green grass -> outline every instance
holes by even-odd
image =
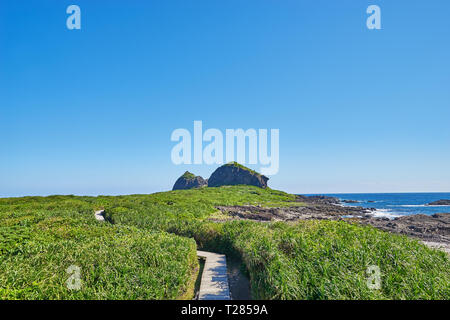
[[[193,273],[197,268],[196,246],[194,240],[163,232],[149,231],[126,225],[112,225],[96,221],[93,215],[92,204],[73,197],[51,197],[2,200],[0,207],[0,298],[5,299],[173,299],[183,297],[186,291],[195,279]],[[72,274],[65,271],[72,265],[80,267],[81,285],[80,290],[69,290],[66,282]]]
[[[416,242],[404,237],[392,235],[372,228],[335,221],[303,221],[298,223],[288,224],[284,223],[262,224],[251,222],[235,222],[224,224],[220,232],[243,258],[252,278],[252,291],[254,296],[263,299],[448,299],[450,294],[450,275],[448,257],[443,253],[431,250]],[[381,291],[368,289],[366,270],[369,265],[377,265],[382,271]]]
[[[261,174],[241,164],[237,162],[234,161],[232,162],[227,163],[223,166],[228,166],[237,167],[244,170],[249,171],[249,172],[258,176],[261,176]]]
[[[186,179],[193,179],[197,177],[192,173],[191,173],[188,171],[186,171],[181,177],[185,178]]]
[[[380,231],[371,227],[339,221],[305,221],[294,223],[261,223],[246,221],[211,222],[208,218],[217,215],[217,205],[257,205],[272,207],[300,205],[292,195],[279,191],[248,186],[226,186],[218,188],[206,188],[166,192],[144,195],[86,197],[62,196],[0,199],[0,298],[51,299],[117,299],[170,299],[184,297],[192,284],[198,265],[195,253],[196,247],[237,256],[244,262],[250,276],[253,297],[264,299],[448,299],[450,295],[450,261],[445,253],[427,248],[416,240]],[[68,277],[65,269],[72,264],[81,266],[83,285],[80,291],[68,291],[64,283]],[[381,290],[368,289],[366,269],[373,264],[381,269]],[[109,223],[96,222],[92,211],[104,207]]]

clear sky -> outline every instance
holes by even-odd
[[[177,177],[187,170],[208,177],[217,165],[173,165],[170,155],[174,143],[169,140],[175,128],[193,129],[193,120],[202,120],[204,128],[276,128],[280,130],[280,171],[269,180],[270,187],[296,193],[450,191],[450,1],[446,0],[370,0],[311,1],[293,0],[191,0],[138,1],[48,0],[32,1],[0,0],[0,196],[64,194],[115,194],[148,193],[170,189]],[[372,4],[380,5],[383,30],[367,30],[365,9]],[[66,9],[71,3],[81,7],[81,30],[68,30]]]

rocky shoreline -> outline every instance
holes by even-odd
[[[355,206],[343,206],[337,198],[322,196],[297,196],[296,201],[303,205],[287,207],[267,208],[259,206],[220,206],[216,207],[223,214],[229,217],[229,219],[251,220],[263,222],[276,221],[290,221],[316,219],[321,220],[325,219],[330,220],[343,220],[368,224],[385,231],[407,235],[421,240],[426,244],[432,247],[440,248],[450,253],[450,213],[443,213],[431,215],[414,215],[398,217],[394,219],[373,217],[373,213],[377,210],[373,208],[366,208]]]
[[[248,205],[218,206],[216,208],[226,215],[234,219],[264,221],[289,221],[315,219],[340,220],[344,217],[366,217],[375,209],[367,209],[360,207],[346,207],[339,205],[339,200],[335,198],[322,196],[314,196],[310,197],[302,196],[297,196],[296,201],[303,204],[298,206],[282,207],[269,208],[265,207]]]

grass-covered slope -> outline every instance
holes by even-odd
[[[142,195],[111,197],[82,197],[64,196],[41,198],[0,199],[0,233],[1,237],[0,276],[0,298],[7,298],[173,298],[180,297],[190,285],[193,271],[196,267],[194,238],[200,248],[240,256],[248,269],[254,298],[271,299],[448,299],[450,295],[450,261],[445,253],[427,248],[416,240],[380,231],[368,226],[362,226],[341,221],[303,221],[295,223],[262,223],[246,221],[211,222],[207,218],[217,214],[216,205],[243,205],[280,206],[303,205],[294,201],[294,196],[278,191],[247,186],[193,189]],[[87,272],[82,275],[85,286],[78,292],[68,292],[65,286],[67,265],[78,263]],[[381,269],[381,290],[368,289],[366,270],[373,264]],[[93,209],[105,208],[107,219],[113,223],[98,223],[93,217]]]
[[[196,246],[194,240],[160,232],[153,232],[126,225],[113,225],[94,220],[92,203],[81,200],[82,198],[57,196],[45,198],[0,199],[0,299],[173,299],[188,296],[195,277],[197,265]],[[76,290],[75,269],[66,271],[71,265],[80,270],[80,289]],[[66,281],[75,289],[69,290]]]
[[[405,237],[394,235],[369,227],[363,227],[344,222],[330,221],[303,221],[293,224],[280,223],[266,224],[243,222],[224,224],[219,233],[230,242],[243,257],[252,277],[252,291],[255,297],[266,299],[448,299],[450,295],[450,281],[449,260],[444,253],[434,251]],[[367,267],[373,265],[378,266],[381,271],[381,290],[371,290],[367,285]]]

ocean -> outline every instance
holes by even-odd
[[[358,206],[378,209],[374,212],[374,216],[394,218],[398,216],[405,215],[423,214],[430,215],[437,213],[450,213],[450,206],[427,206],[428,203],[443,199],[450,199],[450,193],[367,193],[365,194],[324,194],[322,195],[335,197],[341,200],[355,200],[359,202],[357,203],[348,204],[344,203],[342,204],[346,206]]]

